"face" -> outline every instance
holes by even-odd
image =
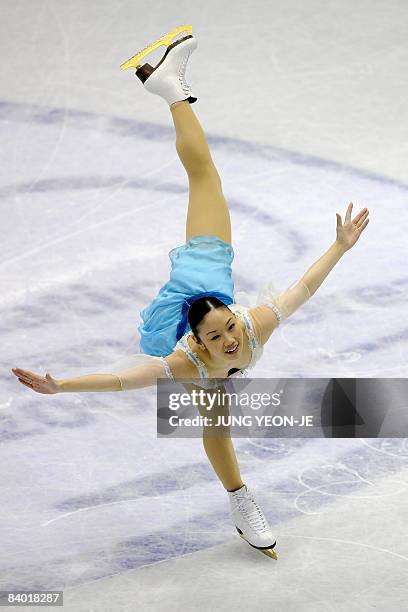
[[[221,363],[232,363],[241,356],[243,337],[242,331],[237,318],[235,314],[227,308],[211,309],[206,315],[198,327],[199,337],[202,346],[206,348],[210,357],[215,361]],[[227,350],[236,347],[234,346],[238,345],[234,352],[227,352]]]

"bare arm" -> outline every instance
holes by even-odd
[[[187,357],[177,352],[173,353],[162,359],[158,358],[153,359],[148,363],[113,373],[97,373],[71,378],[56,380],[48,372],[45,377],[16,367],[12,371],[22,384],[39,393],[50,394],[69,392],[98,392],[130,390],[152,386],[156,384],[158,378],[191,378],[197,375],[192,372],[192,364]]]
[[[97,373],[76,377],[56,380],[48,372],[45,377],[20,368],[16,368],[11,370],[21,383],[36,392],[46,394],[53,394],[67,392],[93,392],[116,391],[121,391],[122,387],[120,378],[117,374],[103,373]]]
[[[308,289],[311,297],[321,285],[330,272],[342,257],[346,251],[342,245],[336,241],[327,249],[327,250],[306,272],[301,279]]]

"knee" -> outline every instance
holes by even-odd
[[[208,184],[217,185],[220,189],[222,185],[220,176],[212,160],[213,159],[208,160],[202,159],[201,161],[197,161],[190,165],[187,170],[188,174],[190,180],[197,182],[203,183],[207,182]]]
[[[207,145],[203,146],[199,143],[194,142],[194,140],[183,137],[183,139],[177,138],[176,143],[176,149],[179,155],[183,160],[187,160],[193,162],[203,162],[211,159],[210,151]]]

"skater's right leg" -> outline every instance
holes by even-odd
[[[176,148],[181,161],[185,168],[189,179],[189,198],[186,228],[186,242],[196,235],[213,234],[231,245],[231,226],[228,206],[222,192],[221,181],[212,159],[205,135],[197,118],[190,105],[196,101],[186,80],[185,74],[188,60],[191,54],[197,47],[197,40],[192,34],[192,27],[185,24],[165,35],[123,64],[122,69],[133,67],[137,69],[136,74],[148,91],[163,98],[170,108],[176,131]],[[155,47],[164,45],[168,48],[158,64],[154,67],[147,63],[142,65],[142,61]],[[178,40],[174,40],[177,35],[183,36]]]
[[[221,180],[211,156],[206,137],[198,119],[188,101],[182,101],[173,103],[170,107],[176,131],[176,149],[180,159],[187,173],[189,182],[189,199],[186,226],[186,241],[195,236],[203,234],[213,234],[231,245],[231,224],[228,206],[222,191]]]

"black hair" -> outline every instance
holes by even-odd
[[[198,331],[198,327],[201,322],[206,314],[211,310],[221,308],[229,308],[226,304],[214,296],[209,296],[200,298],[194,302],[189,308],[188,313],[188,322],[194,335],[199,339]]]

